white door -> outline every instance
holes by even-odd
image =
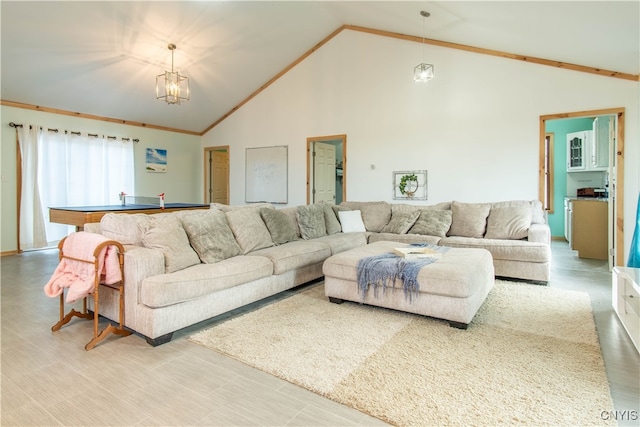
[[[609,160],[607,176],[608,185],[607,189],[608,193],[608,247],[609,249],[608,264],[610,272],[616,264],[615,256],[618,243],[616,239],[616,224],[615,219],[617,214],[616,209],[616,200],[618,196],[616,185],[616,161],[617,143],[616,139],[617,131],[617,116],[607,116],[608,122],[608,162]]]
[[[335,203],[335,188],[336,184],[335,163],[335,145],[319,142],[313,142],[313,167],[314,175],[313,202],[324,201],[331,203]]]

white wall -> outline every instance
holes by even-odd
[[[1,222],[0,246],[3,253],[17,250],[17,211],[16,134],[15,129],[9,126],[10,122],[22,124],[29,123],[54,128],[96,133],[122,137],[138,138],[140,142],[136,143],[134,155],[135,165],[135,195],[154,195],[165,192],[167,203],[178,202],[201,203],[203,199],[202,153],[199,136],[189,135],[68,116],[10,107],[2,106],[0,110],[1,144]],[[149,173],[145,171],[145,158],[146,148],[159,148],[167,150],[168,160],[168,173]]]
[[[349,200],[392,200],[392,170],[428,169],[428,198],[426,205],[450,200],[469,201],[495,201],[511,199],[538,199],[538,166],[539,116],[549,114],[619,107],[626,107],[625,199],[625,254],[632,236],[638,190],[639,106],[639,83],[433,46],[426,46],[427,61],[435,65],[436,78],[425,85],[412,82],[413,67],[422,59],[422,47],[416,43],[345,30],[201,138],[203,146],[230,145],[230,204],[244,204],[244,157],[246,147],[289,145],[289,206],[306,203],[306,137],[341,134],[347,134],[347,196]]]

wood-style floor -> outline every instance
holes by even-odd
[[[140,336],[119,337],[114,334],[88,353],[83,347],[92,336],[91,322],[77,319],[54,334],[49,328],[58,320],[58,300],[45,297],[43,287],[58,263],[57,250],[46,250],[1,258],[1,425],[83,425],[243,425],[332,426],[385,425],[380,421],[189,342],[186,338],[195,331],[208,327],[220,318],[175,333],[170,343],[152,349]],[[563,242],[552,243],[553,258],[551,286],[586,291],[590,294],[613,400],[618,411],[639,411],[640,358],[611,308],[611,276],[604,262],[582,260]],[[619,425],[639,425],[637,420],[618,420]],[[604,408],[592,408],[597,414]]]

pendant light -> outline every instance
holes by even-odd
[[[176,45],[172,43],[167,46],[171,53],[171,71],[166,71],[162,74],[156,76],[156,98],[163,100],[168,104],[179,104],[183,101],[188,101],[190,97],[189,79],[178,71],[174,71],[174,50],[176,49]]]
[[[414,69],[414,81],[417,82],[424,83],[434,78],[434,65],[425,63],[425,42],[424,44],[425,36],[424,38],[425,30],[424,31],[426,18],[430,16],[430,13],[425,11],[421,11],[420,14],[423,18],[423,27],[422,50],[422,63],[418,64]]]

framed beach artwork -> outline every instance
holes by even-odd
[[[146,148],[146,172],[156,172],[163,173],[167,171],[167,149]]]
[[[393,199],[416,200],[427,200],[427,170],[414,170],[412,171],[393,171]]]

